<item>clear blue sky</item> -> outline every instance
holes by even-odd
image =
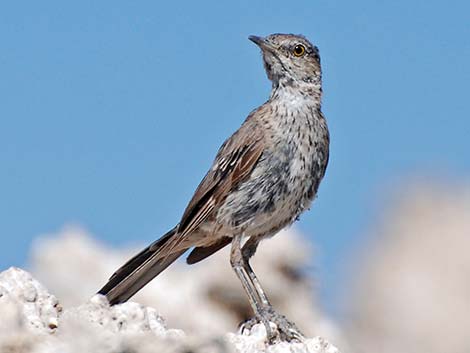
[[[107,243],[117,246],[150,242],[175,224],[223,140],[239,126],[249,112],[268,98],[270,86],[262,67],[259,50],[246,37],[251,34],[266,35],[275,32],[302,33],[319,46],[324,70],[324,111],[330,126],[332,142],[330,166],[312,211],[304,214],[298,226],[320,246],[319,285],[328,305],[334,307],[331,299],[349,249],[360,242],[360,235],[375,219],[383,200],[383,189],[412,175],[441,176],[467,180],[470,174],[470,18],[469,1],[332,1],[245,1],[78,1],[5,1],[0,4],[0,204],[0,268],[25,264],[31,240],[37,235],[55,231],[68,222],[79,223]]]

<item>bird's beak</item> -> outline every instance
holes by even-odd
[[[271,52],[274,53],[276,49],[277,48],[265,39],[267,38],[252,35],[248,37],[248,38],[257,45],[264,51],[266,50]]]

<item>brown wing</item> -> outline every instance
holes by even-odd
[[[238,186],[239,183],[249,176],[260,157],[264,149],[264,137],[260,129],[256,128],[256,122],[249,118],[236,133],[229,138],[221,147],[215,159],[212,167],[206,175],[196,190],[194,195],[186,209],[179,224],[178,233],[182,237],[196,229],[203,221],[207,220],[212,213],[225,199],[230,191]]]

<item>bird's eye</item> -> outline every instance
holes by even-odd
[[[293,53],[296,57],[300,57],[304,55],[305,53],[305,48],[302,44],[298,44],[294,47],[293,52]]]

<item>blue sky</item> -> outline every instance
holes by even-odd
[[[467,1],[294,1],[193,1],[189,2],[59,1],[14,1],[0,3],[0,235],[0,268],[25,265],[31,240],[37,235],[55,231],[68,222],[81,224],[105,242],[117,246],[148,243],[175,224],[201,178],[206,172],[220,144],[239,126],[249,112],[267,99],[271,88],[262,67],[259,50],[247,38],[249,34],[266,35],[275,32],[302,33],[319,46],[324,70],[324,111],[330,126],[332,142],[329,169],[312,210],[302,216],[298,227],[313,238],[319,248],[318,283],[326,304],[332,309],[341,271],[351,248],[356,247],[383,207],[389,192],[412,176],[467,181],[470,174],[470,110],[469,106],[470,6]]]

